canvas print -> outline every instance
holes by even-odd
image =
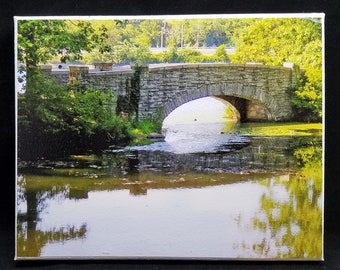
[[[323,154],[324,84],[323,78],[324,14],[216,15],[184,16],[52,17],[15,17],[16,111],[16,259],[120,259],[323,260],[324,204]]]

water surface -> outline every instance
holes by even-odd
[[[220,124],[203,126],[198,124],[185,130],[184,126],[168,128],[166,140],[146,146],[129,147],[122,149],[108,149],[102,156],[87,158],[77,157],[55,161],[44,160],[37,163],[26,163],[19,167],[17,185],[17,258],[81,257],[86,256],[112,258],[216,258],[220,259],[263,258],[322,259],[322,233],[323,201],[321,163],[321,137],[245,137]]]

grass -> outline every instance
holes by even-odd
[[[135,127],[132,131],[133,137],[133,141],[130,143],[133,145],[142,145],[149,144],[152,142],[146,137],[152,133],[160,133],[161,131],[161,124],[156,121],[150,120],[143,120],[136,123],[135,122]]]
[[[322,123],[299,123],[252,123],[248,124],[246,123],[241,125],[237,130],[237,132],[243,135],[248,136],[307,136],[322,136]]]
[[[87,161],[97,161],[100,159],[95,155],[72,155],[70,156],[71,160]]]

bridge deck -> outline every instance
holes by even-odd
[[[211,66],[215,67],[232,66],[239,66],[256,67],[260,66],[268,68],[282,68],[284,69],[289,67],[265,66],[261,65],[263,64],[255,63],[238,64],[222,63],[157,63],[155,64],[148,64],[149,70],[168,69],[176,69],[186,67],[204,67]],[[64,73],[69,72],[69,66],[84,66],[89,68],[89,73],[118,73],[131,72],[133,71],[130,65],[121,65],[113,66],[111,70],[107,70],[103,71],[98,69],[93,65],[85,65],[63,64],[52,64],[52,73]]]

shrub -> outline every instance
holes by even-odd
[[[88,150],[93,150],[106,148],[111,144],[120,144],[129,142],[133,138],[132,129],[132,125],[126,120],[116,115],[112,108],[112,104],[111,96],[97,90],[89,89],[80,89],[72,88],[54,83],[51,79],[44,77],[39,71],[32,71],[27,78],[27,87],[25,92],[18,95],[18,156],[22,159],[30,159],[45,158],[61,156],[72,154],[83,153]]]

